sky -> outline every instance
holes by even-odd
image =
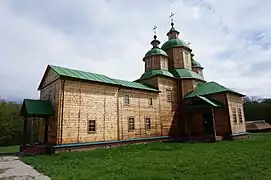
[[[192,51],[195,55],[194,58],[204,66],[204,76],[207,81],[214,81],[249,96],[271,97],[271,65],[270,61],[271,53],[271,22],[269,17],[271,6],[270,0],[190,0],[167,0],[162,1],[152,0],[78,0],[48,0],[44,1],[28,0],[21,1],[15,0],[0,0],[0,98],[12,99],[39,98],[39,93],[37,89],[47,65],[49,64],[67,67],[106,75],[110,77],[133,81],[141,76],[144,71],[144,64],[142,59],[147,51],[153,47],[149,44],[153,38],[153,25],[157,26],[157,37],[161,41],[160,48],[167,39],[166,34],[170,28],[170,13],[174,11],[174,18],[175,28],[180,31],[180,39],[191,42]]]

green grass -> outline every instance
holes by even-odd
[[[16,146],[6,146],[0,147],[0,154],[3,153],[12,153],[19,152],[19,146],[18,145]]]
[[[225,180],[223,179],[231,180],[236,179],[240,180],[257,179],[261,180],[270,179],[271,175],[271,134],[267,133],[252,134],[249,139],[230,141],[224,141],[216,143],[196,143],[192,144],[188,143],[155,143],[135,145],[129,145],[117,148],[105,149],[97,149],[92,151],[76,152],[68,152],[52,155],[46,155],[27,157],[22,158],[26,163],[32,165],[37,169],[53,179],[85,179],[110,180],[108,179],[158,180],[180,179],[185,180],[213,180]]]

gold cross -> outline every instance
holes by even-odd
[[[154,34],[155,35],[156,35],[156,31],[157,27],[155,24],[153,28]]]
[[[173,21],[173,16],[175,15],[172,11],[170,15],[169,18],[170,16],[172,23]]]

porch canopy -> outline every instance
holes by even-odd
[[[45,100],[40,100],[24,99],[22,107],[20,111],[20,116],[27,118],[28,117],[45,117],[52,116],[54,115],[54,111],[52,106],[50,102],[51,101]]]
[[[20,111],[20,116],[24,117],[24,122],[23,141],[23,147],[26,143],[27,139],[27,130],[28,118],[31,117],[35,117],[42,118],[42,119],[44,122],[45,127],[44,130],[44,143],[46,144],[48,141],[48,119],[49,117],[54,115],[54,111],[50,101],[46,100],[40,100],[24,99],[22,107]]]
[[[196,95],[186,106],[187,109],[205,108],[207,107],[208,109],[208,107],[213,108],[223,108],[224,106],[224,104],[214,99],[205,97],[204,96]]]

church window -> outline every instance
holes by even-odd
[[[95,132],[96,130],[96,125],[95,120],[89,120],[88,125],[88,132]]]
[[[152,106],[153,104],[153,98],[151,96],[149,99],[149,106]]]
[[[167,100],[168,102],[172,102],[172,90],[167,90],[169,89],[166,90],[167,96]]]
[[[189,61],[189,53],[188,52],[184,52],[184,59],[187,64]]]
[[[129,95],[124,95],[124,104],[129,105],[130,103]]]
[[[131,131],[135,129],[135,126],[134,117],[129,117],[128,120],[128,130]]]
[[[236,108],[234,107],[232,107],[232,110],[233,120],[236,124],[237,123],[237,119]]]
[[[241,108],[238,108],[238,114],[239,122],[242,123],[243,123],[242,111]]]
[[[151,122],[150,118],[145,118],[145,128],[148,130],[152,129],[151,128]]]
[[[151,67],[151,59],[149,59],[146,61],[147,65],[147,69],[150,69]]]

